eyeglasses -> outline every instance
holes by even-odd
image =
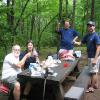
[[[20,51],[20,49],[12,49],[15,51]]]

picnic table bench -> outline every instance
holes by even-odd
[[[90,77],[88,71],[89,73],[88,68],[88,66],[85,66],[82,71],[78,78],[77,79],[72,87],[66,92],[64,96],[64,100],[84,100],[84,95],[89,83]]]

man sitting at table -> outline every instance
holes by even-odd
[[[20,100],[20,83],[21,83],[17,78],[17,73],[18,75],[21,71],[21,67],[22,68],[27,58],[30,57],[31,54],[29,53],[26,54],[21,61],[19,61],[20,47],[19,45],[14,45],[12,48],[12,52],[7,55],[6,56],[3,63],[2,76],[2,80],[6,80],[7,82],[12,84],[14,87],[13,92],[14,100]]]

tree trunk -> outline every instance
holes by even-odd
[[[86,0],[86,22],[87,22],[89,17],[88,10],[88,0]]]
[[[62,0],[59,0],[59,21],[63,20],[62,19]]]
[[[15,2],[15,0],[7,0],[7,6],[8,10],[7,15],[7,21],[9,28],[11,31],[12,32],[13,31],[14,23],[14,9],[13,9]],[[11,8],[10,9],[10,7],[11,7]]]
[[[32,40],[33,28],[34,23],[35,19],[33,15],[32,14],[31,21],[31,27],[30,38]]]
[[[7,15],[7,20],[8,26],[10,24],[9,20],[10,22],[10,15],[8,10]],[[10,5],[10,0],[7,0],[7,10],[8,8],[9,9]]]
[[[72,28],[76,27],[75,26],[75,12],[76,4],[76,0],[73,0],[73,7],[72,20]]]
[[[64,0],[59,0],[59,13],[58,20],[62,25],[62,1]],[[60,37],[58,33],[57,35],[57,53],[59,51],[60,45]]]
[[[66,0],[66,18],[70,17],[68,15],[68,0]]]
[[[94,10],[95,0],[92,0],[91,9],[91,20],[94,20]]]

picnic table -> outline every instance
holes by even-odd
[[[47,77],[44,77],[44,75],[38,76],[31,76],[30,72],[28,71],[30,70],[25,70],[19,74],[18,73],[18,78],[23,79],[24,79],[31,82],[32,83],[32,87],[30,95],[30,98],[33,100],[33,99],[36,100],[40,100],[38,99],[43,100],[64,100],[64,90],[62,84],[65,79],[71,74],[74,72],[76,71],[74,70],[78,71],[78,64],[80,59],[78,58],[74,61],[61,61],[63,62],[57,65],[59,66],[51,68],[54,72],[55,73],[57,73],[57,75],[55,76],[48,75]],[[67,62],[68,65],[64,67],[64,64]]]

